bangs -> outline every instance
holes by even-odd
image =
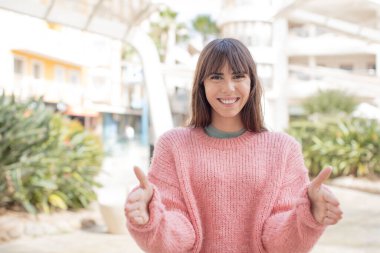
[[[226,40],[221,40],[215,47],[213,51],[209,53],[209,55],[205,57],[205,70],[204,75],[202,79],[202,82],[209,76],[214,73],[219,73],[225,64],[226,63],[228,64],[234,73],[239,73],[250,74],[249,61],[250,55],[246,55],[247,53],[241,48]]]

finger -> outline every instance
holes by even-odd
[[[143,225],[144,223],[143,218],[139,216],[138,217],[134,217],[130,219],[131,223],[139,225]]]
[[[331,167],[327,167],[323,169],[314,180],[310,184],[313,189],[319,189],[325,180],[327,180],[331,174],[332,170],[332,168]]]
[[[140,183],[140,187],[144,189],[148,189],[149,185],[149,183],[148,179],[145,174],[139,167],[135,166],[134,168],[134,172]]]
[[[129,212],[132,211],[137,210],[142,211],[144,210],[143,205],[141,202],[136,202],[132,203],[129,203],[129,204],[125,206],[125,210]]]
[[[338,206],[330,205],[328,203],[327,207],[327,211],[328,210],[341,216],[342,216],[343,212],[342,211]]]
[[[324,191],[323,194],[323,196],[324,200],[333,205],[338,206],[340,204],[338,200],[335,196],[335,195],[328,191]]]
[[[150,219],[146,216],[139,216],[141,217],[137,217],[136,220],[137,221],[139,225],[145,225],[149,220]]]
[[[138,216],[138,212],[137,210],[129,211],[128,212],[125,208],[124,213],[127,219],[131,221],[133,218]]]
[[[144,219],[141,217],[136,217],[135,219],[135,223],[140,224],[138,225],[143,225],[144,223]]]
[[[341,219],[341,216],[337,213],[333,212],[329,210],[326,212],[326,215],[327,217],[332,219],[337,220]]]
[[[323,221],[323,224],[326,225],[332,225],[336,224],[339,220],[328,217],[325,217]]]
[[[333,225],[337,224],[339,220],[337,220],[329,218],[325,218],[323,221],[323,224],[326,225]]]
[[[142,199],[142,190],[140,189],[138,189],[136,190],[130,194],[127,200],[127,203],[133,203],[138,201]]]
[[[149,218],[147,214],[136,213],[132,215],[131,216],[130,221],[133,223],[141,225],[146,224],[149,220]]]
[[[130,219],[135,219],[137,217],[143,216],[142,215],[140,210],[134,210],[132,211],[128,211],[124,214]]]

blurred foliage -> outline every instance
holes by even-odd
[[[127,43],[123,43],[122,48],[121,59],[123,60],[127,60],[131,61],[135,58],[138,58],[139,56],[136,50],[131,44]]]
[[[169,34],[171,32],[173,32],[175,36],[175,42],[177,45],[182,43],[186,44],[190,39],[190,33],[194,31],[198,33],[202,36],[204,45],[210,38],[215,37],[219,34],[219,30],[215,21],[208,15],[200,15],[196,17],[192,22],[192,27],[189,27],[186,23],[177,21],[178,13],[166,6],[164,6],[159,12],[155,19],[154,17],[150,24],[150,34],[149,34],[155,43],[158,50],[161,62],[165,62],[167,55],[168,51],[168,47],[172,41],[170,41]]]
[[[317,121],[308,121],[304,120],[291,122],[288,132],[301,142],[306,165],[312,176],[316,176],[326,165],[330,165],[334,167],[333,176],[351,175],[356,176],[364,176],[369,177],[380,176],[380,127],[378,121],[356,118],[345,117],[336,119],[328,118],[320,119]]]
[[[193,28],[202,35],[203,41],[205,43],[209,40],[211,36],[216,36],[219,34],[219,30],[215,21],[211,19],[212,18],[208,15],[198,15],[192,22]]]
[[[341,90],[326,90],[324,91],[318,91],[318,93],[305,99],[303,103],[303,107],[306,114],[312,114],[316,113],[323,114],[334,114],[342,112],[349,114],[353,112],[355,108],[358,104],[358,102],[356,98]]]
[[[0,206],[7,208],[23,208],[29,212],[34,213],[41,211],[48,212],[60,209],[77,209],[87,207],[96,197],[93,188],[100,185],[94,179],[100,169],[103,156],[102,146],[98,137],[84,129],[79,122],[71,121],[63,116],[49,111],[41,101],[17,102],[14,98],[10,98],[3,95],[0,100]]]
[[[358,118],[354,118],[350,116],[357,104],[355,97],[350,96],[343,92],[338,90],[330,90],[328,91],[320,91],[315,95],[307,99],[303,104],[304,109],[307,114],[304,118],[292,120],[289,126],[288,133],[295,137],[301,142],[306,165],[310,172],[311,176],[316,176],[325,166],[330,165],[334,167],[333,176],[346,176],[350,175],[357,176],[373,177],[380,176],[380,127],[378,122],[373,120]]]
[[[176,43],[189,41],[189,33],[187,25],[185,23],[177,21],[177,17],[178,13],[170,9],[169,7],[164,7],[166,8],[161,9],[159,13],[158,18],[150,24],[151,28],[150,35],[156,45],[159,52],[160,60],[164,63],[167,54],[169,39],[169,33],[172,29],[175,34]]]

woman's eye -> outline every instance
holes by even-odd
[[[217,75],[214,75],[210,76],[210,79],[213,80],[220,80],[223,78],[221,76]]]
[[[236,75],[235,74],[234,79],[241,79],[245,78],[245,75],[243,74],[238,74],[240,75]]]

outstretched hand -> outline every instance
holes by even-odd
[[[332,192],[327,189],[323,184],[324,181],[328,179],[332,171],[332,167],[325,167],[318,175],[310,184],[308,188],[308,196],[310,200],[311,204],[311,208],[312,214],[317,222],[324,225],[332,225],[337,223],[342,217],[343,212],[341,210],[339,206],[339,202]]]
[[[126,218],[132,223],[135,224],[142,225],[146,224],[149,220],[149,212],[148,207],[149,203],[152,198],[153,194],[153,185],[149,182],[147,177],[142,170],[138,167],[134,167],[134,172],[140,184],[138,189],[132,192],[128,197],[126,201],[124,209]]]

